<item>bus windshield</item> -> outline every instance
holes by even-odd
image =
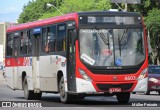
[[[80,57],[82,61],[92,66],[135,66],[141,63],[145,60],[145,55],[143,33],[142,29],[139,29],[126,28],[122,29],[80,29],[79,33],[80,51]]]

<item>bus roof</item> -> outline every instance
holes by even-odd
[[[15,32],[16,31],[28,29],[42,26],[47,25],[49,25],[55,23],[62,22],[70,20],[75,20],[77,17],[78,19],[78,17],[77,13],[69,13],[71,14],[67,14],[60,16],[49,18],[42,20],[40,20],[32,22],[25,23],[9,27],[7,30],[7,32]]]
[[[13,26],[9,27],[7,30],[7,32],[14,32],[16,31],[28,29],[42,26],[47,25],[53,24],[55,23],[62,22],[70,20],[76,20],[74,21],[78,22],[78,14],[79,16],[84,15],[84,16],[87,15],[85,16],[92,15],[130,15],[135,16],[133,15],[140,16],[140,13],[127,12],[123,12],[109,11],[96,11],[94,12],[82,12],[66,14],[61,16],[54,17],[42,20],[34,21],[35,22],[30,22],[26,23]]]
[[[89,12],[78,12],[78,15],[87,15],[85,16],[92,15],[114,15],[112,16],[117,15],[121,15],[124,16],[122,15],[126,16],[127,15],[132,16],[136,15],[134,16],[140,16],[140,13],[138,12],[130,12],[116,11],[93,11]]]

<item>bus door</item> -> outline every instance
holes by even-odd
[[[20,62],[18,57],[19,53],[19,46],[20,42],[19,37],[15,36],[13,39],[13,47],[14,51],[13,49],[14,54],[13,52],[14,59],[14,63],[13,72],[13,86],[14,88],[12,89],[18,89],[18,74],[19,70],[18,72],[18,66]]]
[[[40,88],[40,84],[39,73],[40,72],[39,69],[39,52],[40,48],[39,50],[40,46],[40,38],[41,34],[39,33],[35,33],[34,31],[38,32],[36,31],[40,29],[39,28],[35,28],[37,29],[33,30],[33,42],[32,40],[33,45],[33,49],[32,54],[33,52],[32,63],[32,74],[33,84],[33,88],[34,90],[38,90],[39,92]]]
[[[71,27],[67,26],[68,30],[67,43],[67,74],[68,90],[70,92],[76,92],[76,81],[75,66],[75,39],[76,35],[75,32],[76,34],[74,27]]]
[[[38,61],[39,59],[39,44],[40,40],[39,42],[40,36],[40,34],[35,34],[34,37],[34,54],[37,58]]]

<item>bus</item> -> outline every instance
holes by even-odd
[[[41,99],[42,92],[51,93],[60,93],[60,98],[62,103],[68,103],[77,100],[81,100],[88,96],[96,95],[109,96],[116,96],[119,103],[128,103],[129,101],[131,92],[140,92],[147,91],[148,75],[148,52],[146,32],[143,19],[140,13],[126,12],[96,11],[98,12],[77,12],[51,18],[17,25],[7,29],[6,48],[5,64],[6,68],[6,75],[7,85],[14,90],[23,90],[25,98],[29,100],[34,99]]]

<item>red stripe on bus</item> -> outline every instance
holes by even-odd
[[[18,58],[6,58],[5,61],[5,66],[7,67],[20,66],[31,66],[32,60],[32,58],[28,57],[22,57]]]

